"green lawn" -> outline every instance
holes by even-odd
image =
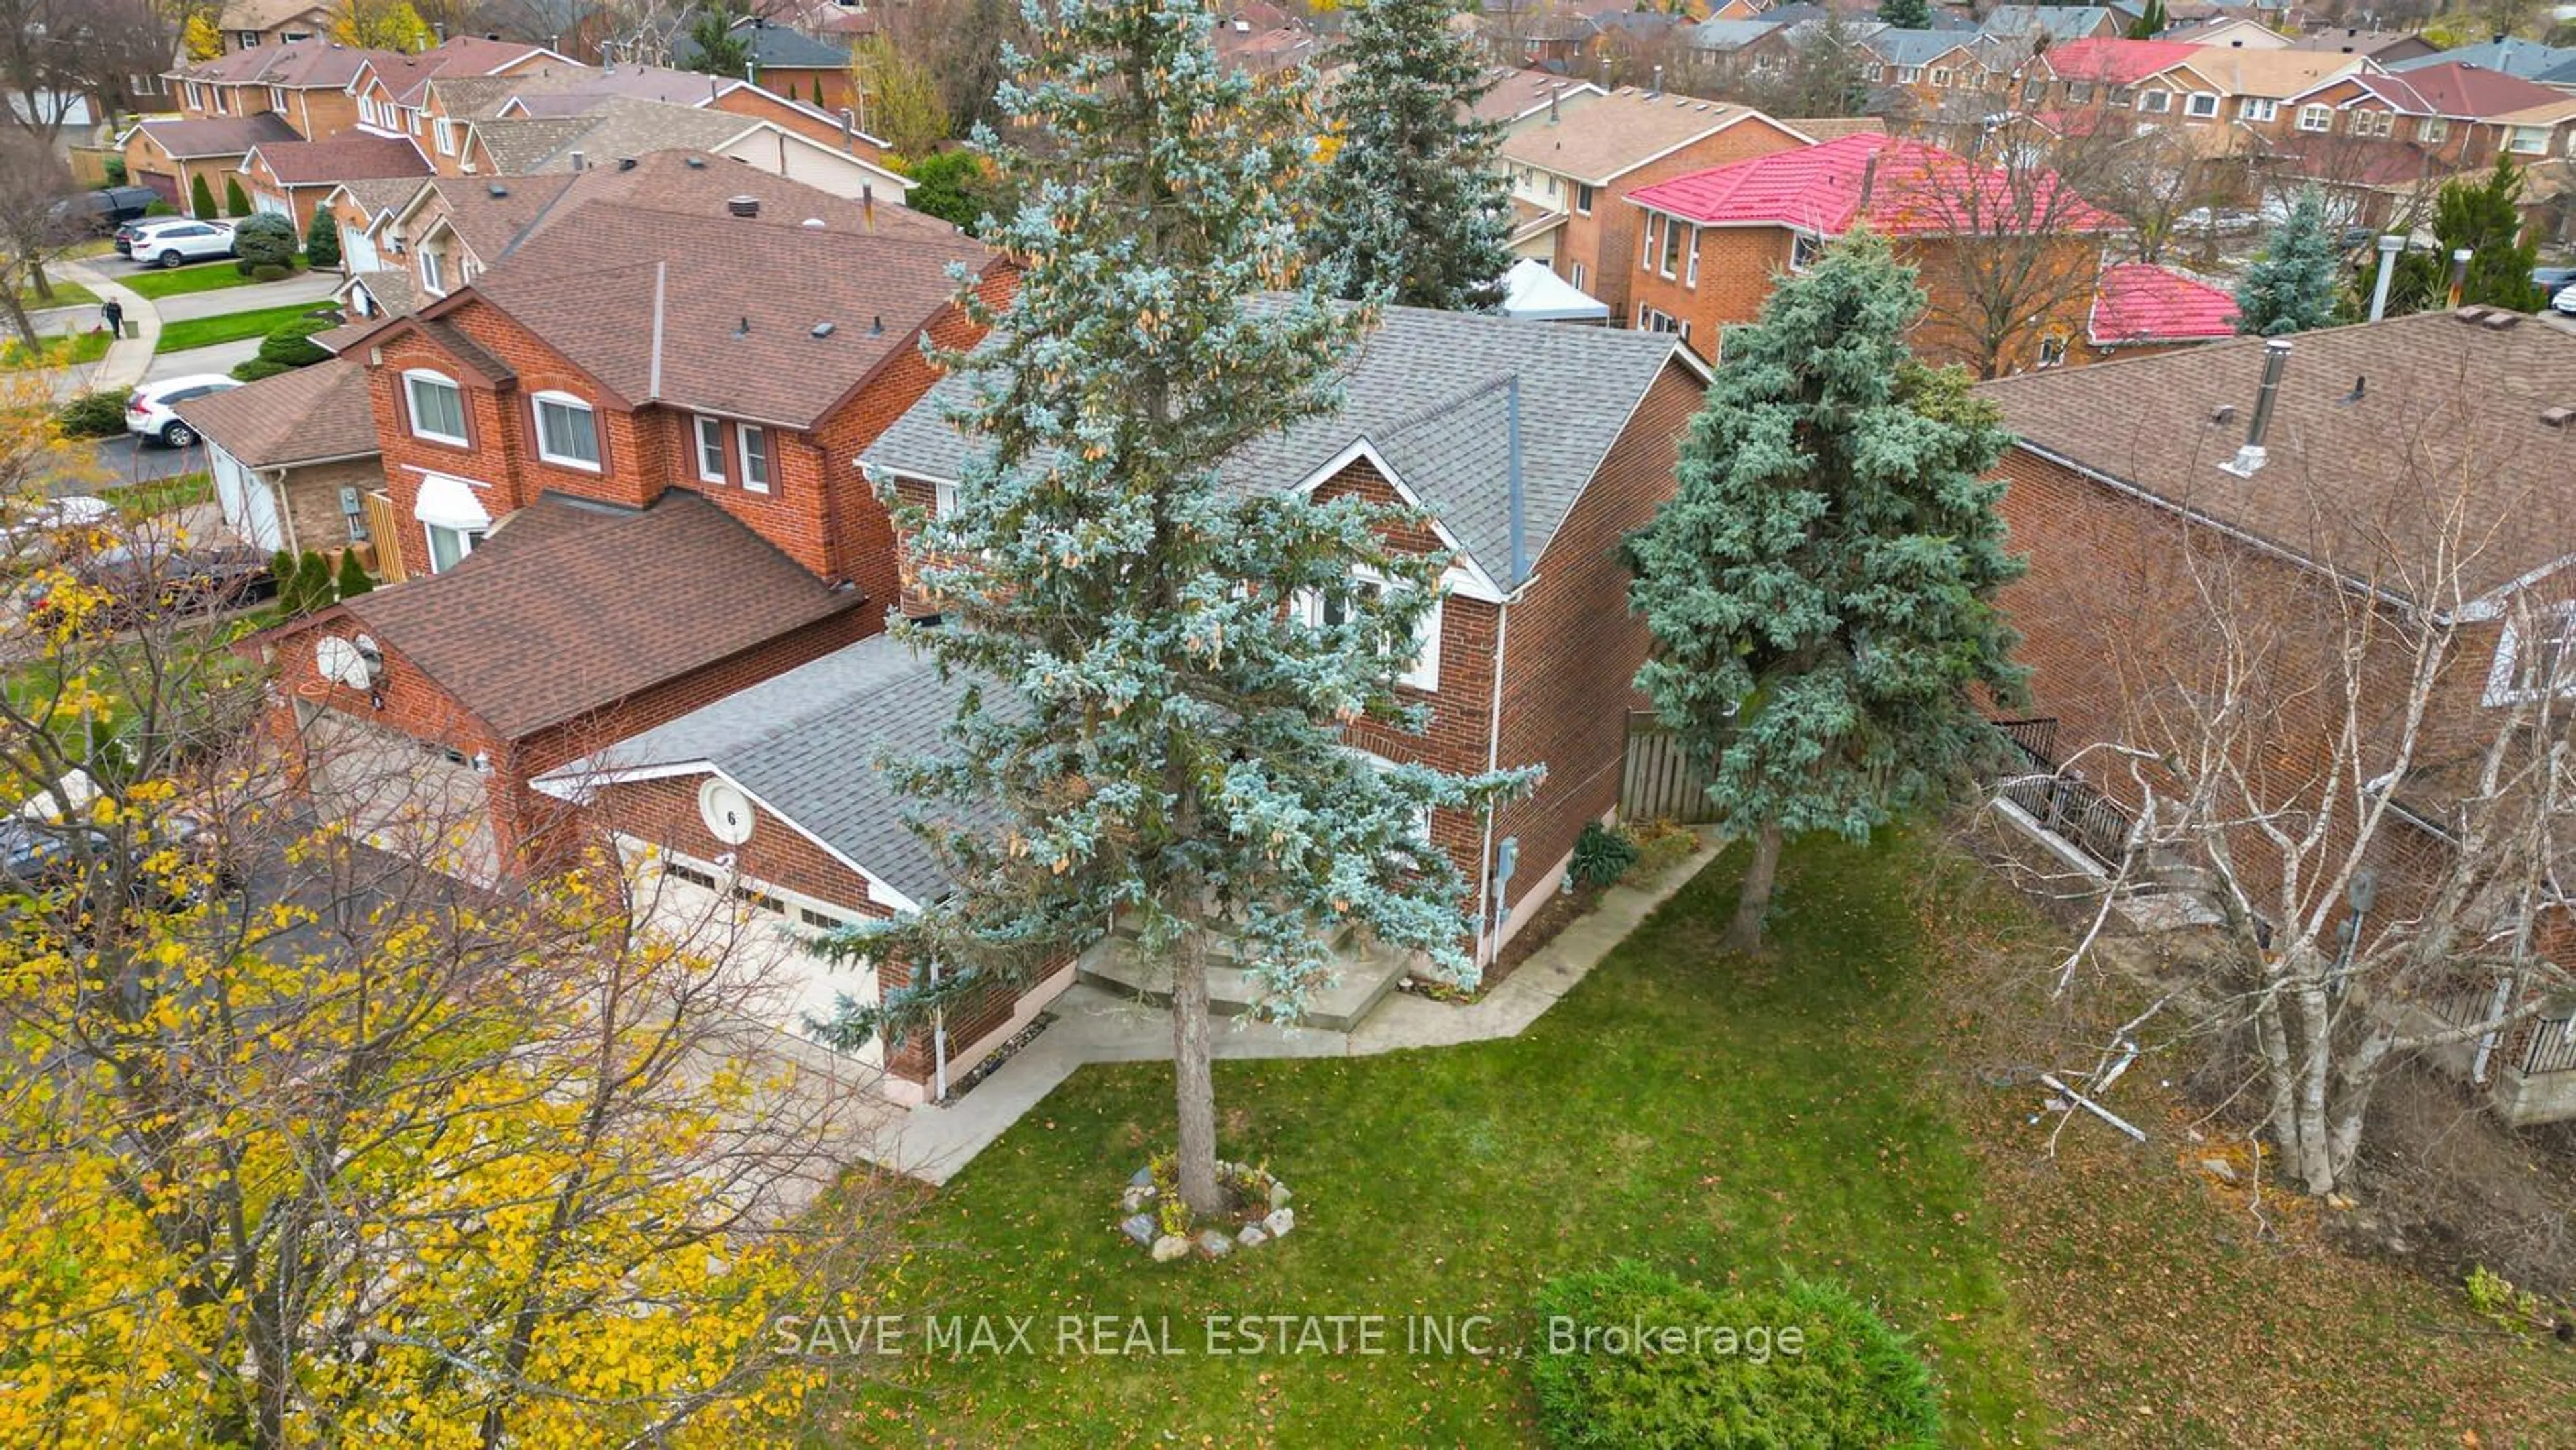
[[[137,270],[117,280],[148,300],[252,284],[252,279],[239,271],[232,258],[167,270],[155,269]]]
[[[199,471],[146,480],[111,490],[107,496],[127,518],[138,520],[151,518],[193,504],[212,501],[214,494],[210,473]]]
[[[1549,1277],[1626,1255],[1710,1284],[1782,1272],[1843,1279],[1923,1345],[1938,1374],[1955,1439],[2036,1444],[2047,1438],[2027,1329],[2009,1296],[1976,1161],[1926,1072],[1935,1022],[1923,1005],[1926,953],[1905,887],[1923,848],[1895,839],[1872,851],[1819,842],[1794,851],[1784,868],[1774,961],[1754,964],[1716,949],[1743,855],[1735,851],[1684,889],[1522,1038],[1374,1058],[1218,1064],[1222,1152],[1265,1159],[1297,1192],[1298,1228],[1281,1242],[1219,1262],[1154,1267],[1113,1231],[1116,1191],[1170,1131],[1170,1069],[1154,1065],[1085,1068],[997,1142],[932,1202],[915,1229],[923,1258],[902,1276],[925,1300],[885,1306],[904,1313],[1038,1315],[1038,1355],[948,1362],[893,1360],[890,1382],[837,1387],[824,1402],[848,1443],[1426,1445],[1527,1444],[1534,1424],[1526,1372],[1516,1357],[1384,1356],[1082,1358],[1051,1353],[1058,1314],[1166,1319],[1180,1348],[1203,1350],[1206,1314],[1492,1315],[1506,1345],[1531,1339],[1530,1296]]]
[[[307,301],[164,324],[156,351],[167,353],[264,336],[271,331],[314,310],[322,304]]]
[[[23,287],[18,295],[22,305],[32,310],[40,310],[72,306],[96,306],[99,300],[95,294],[85,287],[59,278],[50,278],[53,295],[49,298],[38,296],[32,287]]]
[[[13,338],[0,345],[0,370],[21,370],[31,368],[50,368],[90,363],[103,358],[113,341],[104,331],[97,331],[43,339],[40,348],[31,353],[22,341]]]

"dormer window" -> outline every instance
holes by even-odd
[[[770,491],[770,459],[765,429],[746,423],[736,424],[737,457],[743,487],[748,491],[766,493]]]
[[[2533,701],[2545,693],[2576,694],[2576,600],[2545,606],[2524,618],[2512,619],[2503,627],[2483,703],[2497,706]]]
[[[424,247],[418,252],[420,280],[424,290],[436,296],[444,296],[446,291],[440,257],[434,249]]]
[[[577,397],[563,392],[541,391],[532,396],[540,458],[549,463],[597,472],[602,466],[595,411],[589,403]]]
[[[417,437],[462,447],[469,446],[460,387],[454,379],[433,371],[417,369],[402,374],[411,432]]]
[[[723,422],[718,418],[700,415],[693,418],[697,478],[702,482],[721,485],[728,481]]]

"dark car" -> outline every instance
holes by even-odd
[[[55,203],[51,214],[60,222],[75,225],[97,234],[107,234],[118,230],[121,225],[144,217],[152,206],[162,200],[158,192],[143,186],[113,186],[81,193]]]
[[[2542,289],[2544,303],[2552,302],[2563,292],[2576,282],[2576,266],[2534,267],[2532,274],[2533,281]]]
[[[277,586],[268,553],[243,545],[208,545],[183,549],[158,549],[146,543],[126,543],[100,549],[71,562],[70,571],[82,585],[106,592],[112,621],[128,625],[162,617],[220,610],[274,596]],[[43,614],[50,605],[49,587],[41,583],[25,598],[30,614]]]
[[[87,872],[107,863],[115,847],[108,835],[95,827],[35,821],[21,815],[0,816],[0,897],[33,896],[82,886]],[[122,878],[127,898],[137,903],[175,907],[195,898],[199,888],[186,877],[170,878],[145,865],[145,850],[135,847]],[[215,888],[231,892],[240,882],[214,847],[212,839],[193,817],[171,817],[161,844],[177,848],[184,858],[211,868]]]
[[[75,884],[81,875],[82,851],[71,838],[74,833],[85,840],[90,857],[106,850],[106,836],[89,827],[68,828],[41,824],[16,816],[0,817],[0,891],[44,892]]]

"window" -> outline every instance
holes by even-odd
[[[1686,286],[1695,288],[1699,269],[1700,229],[1694,226],[1691,230],[1684,280]]]
[[[2025,105],[2037,105],[2045,99],[2046,87],[2044,81],[2032,80],[2025,83],[2022,89],[2022,97]]]
[[[262,37],[259,32],[246,30],[238,33],[237,37],[240,49],[258,48],[261,43]]]
[[[2064,335],[2053,334],[2042,339],[2039,345],[2036,366],[2041,369],[2058,367],[2066,361],[2068,341]]]
[[[1820,258],[1824,244],[1820,237],[1805,233],[1794,233],[1790,265],[1792,271],[1803,272],[1813,267]]]
[[[2251,122],[2268,123],[2277,120],[2279,102],[2275,99],[2249,99],[2240,102],[2240,119]]]
[[[2522,155],[2543,155],[2548,151],[2549,127],[2517,125],[2510,129],[2508,147],[2512,153]]]
[[[933,518],[946,518],[954,515],[958,507],[957,486],[954,482],[933,482],[932,514]]]
[[[533,396],[539,457],[547,462],[597,471],[601,468],[601,455],[594,409],[582,399],[560,392],[539,392]]]
[[[724,484],[727,480],[722,421],[716,418],[701,415],[693,418],[698,476],[702,482]]]
[[[1411,656],[1402,661],[1397,677],[1398,684],[1431,692],[1437,689],[1443,602],[1436,597],[1417,624]],[[1382,597],[1387,587],[1382,581],[1365,577],[1353,578],[1347,597],[1309,595],[1305,601],[1307,622],[1317,628],[1337,628],[1350,622],[1349,596],[1373,601]]]
[[[280,86],[270,86],[269,91],[270,104],[273,111],[283,112],[286,108],[286,98],[284,88]]]
[[[1953,85],[1953,72],[1947,67],[1934,67],[1929,74],[1930,85],[1937,88],[1947,88]]]
[[[1920,81],[1923,73],[1921,67],[1909,65],[1899,67],[1899,83],[1911,84]]]
[[[451,156],[455,154],[455,132],[451,123],[440,121],[433,130],[436,148],[440,155]]]
[[[1686,326],[1673,316],[1658,309],[1640,306],[1639,330],[1668,335],[1686,335]]]
[[[660,870],[664,876],[687,882],[710,891],[718,890],[720,883],[715,875],[678,862],[665,860]]]
[[[404,388],[411,416],[411,431],[415,436],[462,446],[469,444],[459,388],[455,380],[434,372],[416,370],[403,373]]]
[[[1895,69],[1892,65],[1882,64],[1875,69],[1875,79],[1883,83],[1893,81]]]
[[[1570,272],[1569,281],[1578,291],[1585,288],[1587,275],[1585,265],[1580,262],[1570,263]]]
[[[1562,189],[1562,180],[1555,175],[1550,174],[1547,179],[1547,194],[1552,198],[1561,195]]]
[[[282,39],[289,44],[297,43],[312,38],[312,32],[297,30],[282,31]]]
[[[1589,215],[1592,211],[1596,195],[1596,189],[1593,185],[1577,183],[1575,209],[1580,214]]]
[[[2530,619],[2510,621],[2503,629],[2484,698],[2486,705],[2497,706],[2537,699],[2545,689],[2564,695],[2576,691],[2576,602],[2563,602],[2546,607]],[[2524,623],[2531,624],[2530,638],[2524,638]]]
[[[2159,89],[2151,89],[2138,94],[2135,102],[2136,110],[2147,113],[2165,113],[2171,108],[2172,92]]]
[[[1658,231],[1664,224],[1664,218],[1659,215],[1650,213],[1647,224],[1643,229],[1643,236],[1640,265],[1642,270],[1651,270],[1658,243]]]
[[[424,247],[419,253],[419,269],[423,289],[435,295],[445,296],[445,289],[441,263],[437,251]]]
[[[2332,109],[2325,104],[2309,104],[2300,108],[2295,125],[2300,132],[2323,133],[2332,130]]]
[[[783,916],[786,904],[779,898],[747,885],[735,885],[730,892],[734,898],[762,911]]]
[[[736,425],[737,450],[742,486],[751,491],[765,493],[770,491],[770,461],[765,429],[748,423]]]
[[[848,924],[840,918],[808,907],[799,906],[798,911],[799,920],[806,926],[827,930],[840,930]]]
[[[2351,113],[2349,123],[2349,133],[2357,137],[2374,138],[2384,138],[2390,135],[2393,127],[2393,116],[2390,112],[2374,109],[2363,109]]]
[[[2130,107],[2134,105],[2134,94],[2130,87],[2115,86],[2109,91],[2107,99],[2109,105],[2116,107]]]
[[[2435,116],[2422,118],[2417,125],[2417,139],[2423,144],[2438,145],[2447,139],[2448,127],[2448,118]]]
[[[485,538],[486,530],[423,523],[430,551],[432,573],[446,573],[462,561]]]
[[[2067,87],[2067,100],[2072,103],[2089,103],[2093,93],[2093,84],[2089,81],[2070,81]]]
[[[2215,118],[2219,114],[2220,98],[2216,93],[2194,93],[2187,98],[2185,111],[2188,117],[2203,119]]]
[[[1679,256],[1682,229],[1677,222],[1667,219],[1663,228],[1663,241],[1659,269],[1660,275],[1667,278],[1673,277]]]

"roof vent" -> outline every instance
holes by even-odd
[[[751,329],[747,315],[742,315],[739,320],[737,328],[733,335],[738,338],[748,336]]]
[[[736,195],[726,201],[727,212],[736,217],[751,218],[758,216],[760,204],[757,197],[749,195]]]
[[[487,194],[495,198],[506,198],[509,194],[508,188],[498,180],[487,183]]]
[[[703,156],[692,155],[684,158],[684,164],[688,169],[701,170],[705,168],[705,160]]]
[[[814,325],[810,331],[811,336],[818,339],[829,338],[836,330],[836,324],[830,321],[822,321]]]
[[[2218,465],[2221,470],[2242,478],[2249,478],[2263,467],[2267,460],[2266,441],[2280,385],[2292,344],[2286,338],[2272,338],[2264,344],[2264,365],[2257,397],[2245,442],[2231,459]]]
[[[2541,411],[2540,420],[2544,426],[2564,430],[2576,421],[2576,408],[2565,406],[2553,406]]]
[[[2233,424],[2237,416],[2237,408],[2231,404],[2222,404],[2211,411],[2210,422],[2217,425]]]
[[[881,314],[872,317],[870,335],[880,335],[884,331]]]
[[[2491,308],[2482,325],[2490,331],[2503,331],[2513,328],[2523,319],[2520,313],[2501,308]]]
[[[577,149],[569,152],[569,160],[572,171],[577,173],[584,170],[585,164],[584,152]]]
[[[624,157],[618,161],[617,171],[624,172],[635,170],[639,163],[636,157]]]
[[[826,229],[827,224],[823,219],[815,217],[807,217],[800,222],[801,227],[809,229]]]

